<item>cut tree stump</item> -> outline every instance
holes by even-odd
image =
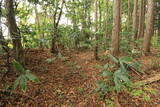
[[[133,84],[133,86],[138,87],[136,86],[141,86],[145,85],[150,84],[152,83],[160,80],[160,74],[154,74],[156,75],[152,75],[154,76],[141,81],[139,81]]]

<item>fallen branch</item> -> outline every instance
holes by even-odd
[[[139,72],[134,69],[131,67],[129,68],[138,75],[141,76],[141,74],[139,74],[143,72]]]
[[[152,83],[160,80],[160,74],[155,74],[154,76],[141,81],[134,83],[135,88],[136,87],[139,86],[148,85],[146,84],[151,84]]]

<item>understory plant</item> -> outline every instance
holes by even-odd
[[[16,70],[16,72],[17,70],[20,74],[14,82],[12,88],[14,91],[19,85],[21,89],[21,90],[25,92],[27,89],[27,81],[29,80],[33,82],[39,82],[39,80],[36,76],[32,74],[30,70],[25,70],[23,66],[18,62],[17,61],[13,61],[13,66]]]
[[[132,84],[131,80],[130,79],[131,77],[129,75],[129,71],[132,70],[139,71],[140,73],[140,63],[138,62],[134,62],[132,58],[127,56],[122,57],[118,58],[115,57],[109,54],[108,56],[112,61],[114,63],[110,64],[109,63],[104,65],[103,69],[104,69],[102,73],[99,75],[101,76],[105,79],[98,81],[97,86],[99,87],[95,90],[100,94],[100,97],[104,97],[108,92],[113,91],[117,93],[119,93],[124,87],[129,88],[131,88]]]

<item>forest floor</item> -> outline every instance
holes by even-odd
[[[101,79],[98,73],[102,72],[102,66],[107,62],[103,61],[97,61],[94,59],[93,52],[89,51],[73,52],[68,52],[64,53],[60,58],[56,57],[50,54],[49,50],[31,49],[26,53],[26,68],[32,71],[32,73],[39,77],[40,81],[39,83],[28,82],[27,85],[28,88],[26,93],[18,91],[17,94],[0,93],[0,107],[37,107],[53,107],[109,107],[113,107],[114,102],[113,99],[114,97],[112,93],[107,93],[105,101],[100,98],[98,93],[95,93],[96,85],[97,81]],[[126,90],[118,94],[118,99],[121,107],[160,107],[157,103],[160,103],[160,80],[153,83],[140,88],[134,89],[130,92]],[[160,57],[158,57],[154,54],[149,55],[151,56],[141,57],[136,59],[143,62],[142,70],[143,69],[145,73],[142,75],[138,75],[133,72],[131,74],[133,78],[133,82],[139,81],[151,77],[154,75],[160,73]],[[8,74],[5,78],[6,84],[10,84],[16,79],[17,75],[14,70]],[[4,85],[0,84],[0,89],[4,89]],[[48,58],[52,58],[52,62],[47,61]],[[0,62],[0,66],[3,61],[1,57]]]

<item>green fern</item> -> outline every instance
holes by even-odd
[[[111,55],[108,55],[108,57],[115,63],[113,64],[105,64],[103,68],[104,68],[104,70],[101,74],[101,76],[106,77],[110,77],[107,80],[115,84],[113,85],[115,86],[113,86],[116,91],[117,92],[121,91],[122,87],[124,86],[131,87],[132,83],[131,84],[129,73],[128,68],[131,68],[137,71],[140,71],[140,63],[136,62],[133,62],[133,59],[130,57],[126,56],[119,58],[117,58]]]
[[[19,77],[17,77],[17,78],[14,82],[12,88],[14,91],[19,85],[21,89],[21,90],[25,92],[27,89],[27,81],[29,80],[33,82],[39,82],[39,80],[36,76],[32,74],[30,70],[25,70],[23,66],[18,62],[17,61],[13,61],[13,65],[16,70],[20,73]]]

